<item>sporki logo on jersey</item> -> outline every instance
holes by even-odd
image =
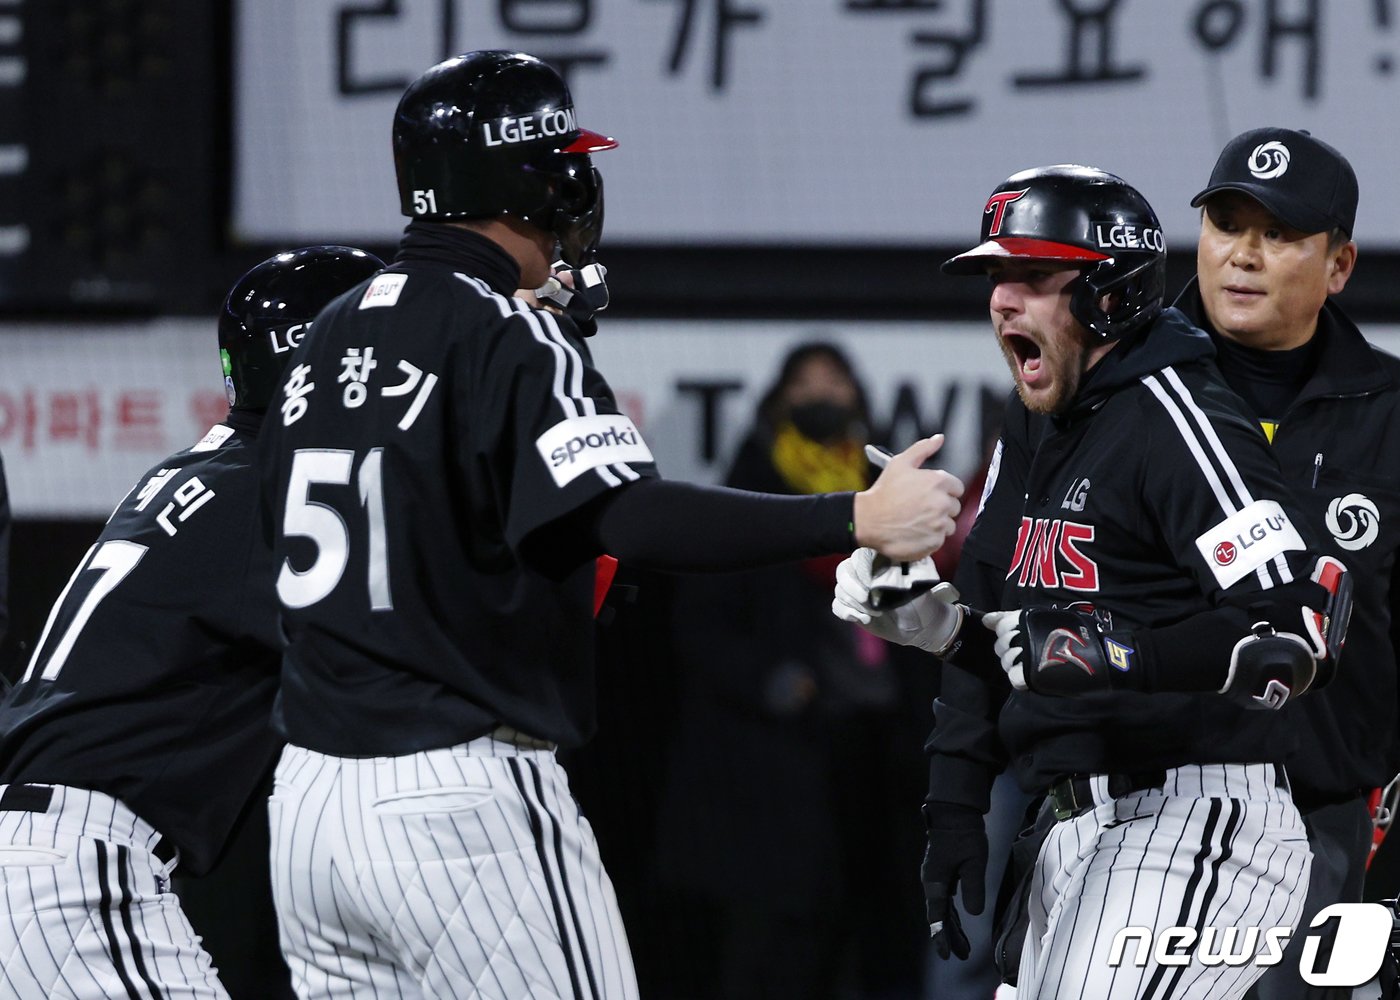
[[[1080,547],[1094,541],[1095,526],[1059,519],[1041,519],[1022,517],[1014,555],[1007,579],[1018,574],[1017,586],[1059,588],[1084,592],[1097,592],[1099,583],[1099,568],[1094,559]]]
[[[1133,925],[1117,932],[1110,946],[1108,965],[1114,969],[1126,964],[1144,969],[1150,959],[1165,967],[1184,967],[1196,962],[1206,965],[1273,967],[1283,961],[1285,948],[1294,933],[1292,927],[1166,927],[1154,936],[1150,928]],[[1309,986],[1354,988],[1370,982],[1380,971],[1396,919],[1386,906],[1374,903],[1337,903],[1326,906],[1313,917],[1305,937],[1299,964],[1299,976]],[[1320,956],[1324,928],[1334,920],[1337,924],[1330,956]],[[1136,947],[1129,953],[1130,941]]]
[[[1325,518],[1325,525],[1340,547],[1349,551],[1361,550],[1371,544],[1378,538],[1380,514],[1377,505],[1367,497],[1359,493],[1352,493],[1335,498],[1329,503]]]
[[[1271,500],[1257,500],[1200,535],[1195,539],[1198,550],[1222,588],[1227,588],[1288,550],[1305,550],[1303,540],[1279,504]]]
[[[486,146],[491,147],[569,135],[577,130],[575,111],[571,106],[558,109],[541,111],[522,117],[505,117],[483,123],[482,127]]]
[[[616,463],[635,462],[654,462],[653,455],[630,419],[617,413],[564,419],[537,438],[536,445],[557,485],[562,487],[587,471]]]
[[[1253,149],[1248,162],[1248,168],[1253,176],[1260,179],[1269,179],[1281,176],[1287,171],[1291,160],[1291,153],[1282,142],[1275,140],[1261,144]]]

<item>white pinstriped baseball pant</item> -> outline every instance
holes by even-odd
[[[613,889],[601,863],[592,831],[576,805],[554,753],[484,736],[467,744],[398,757],[339,758],[288,745],[279,763],[270,808],[272,872],[281,946],[301,998],[393,997],[474,1000],[637,1000],[635,975]]]
[[[1030,923],[1014,995],[1019,1000],[1037,1000],[1073,996],[1080,1000],[1114,1000],[1121,997],[1161,1000],[1230,1000],[1241,997],[1264,970],[1253,963],[1207,965],[1196,954],[1186,966],[1159,964],[1154,951],[1141,968],[1129,960],[1112,969],[1108,960],[1115,935],[1126,927],[1147,927],[1155,933],[1172,926],[1246,929],[1296,925],[1305,900],[1312,857],[1301,818],[1286,787],[1278,787],[1274,764],[1209,764],[1169,769],[1165,788],[1134,792],[1115,799],[1106,795],[1106,778],[1094,778],[1094,807],[1073,818],[1056,823],[1039,854],[1029,898]]]
[[[170,886],[169,877],[178,860],[163,861],[154,854],[161,836],[120,802],[104,794],[68,786],[0,786],[0,803],[29,799],[30,808],[0,807],[0,878],[3,882],[3,914],[0,918],[0,995],[25,1000],[135,998],[189,998],[226,1000],[228,996]],[[53,788],[47,808],[40,808],[43,789]]]

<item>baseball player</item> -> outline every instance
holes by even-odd
[[[1288,710],[1299,736],[1299,749],[1287,762],[1294,798],[1304,818],[1314,859],[1303,924],[1330,902],[1360,902],[1373,835],[1368,800],[1400,767],[1396,743],[1397,690],[1393,577],[1400,540],[1400,407],[1400,361],[1369,344],[1332,298],[1344,288],[1355,266],[1358,251],[1352,238],[1359,192],[1355,173],[1340,151],[1304,132],[1272,127],[1247,130],[1224,146],[1206,186],[1192,203],[1202,208],[1197,272],[1175,304],[1213,337],[1222,374],[1259,419],[1325,551],[1345,561],[1355,578],[1356,612],[1349,635],[1348,661],[1364,668],[1343,670],[1332,686]],[[1304,985],[1299,975],[1302,935],[1291,941],[1283,962],[1266,973],[1257,986],[1257,995],[1270,998],[1322,996],[1324,991]]]
[[[251,269],[229,292],[219,322],[219,339],[231,404],[228,416],[192,447],[175,453],[144,474],[115,510],[56,602],[19,683],[0,704],[0,874],[4,887],[0,932],[0,985],[5,996],[26,998],[225,997],[226,993],[169,885],[175,867],[198,874],[210,868],[245,805],[273,763],[279,744],[268,723],[278,677],[279,651],[271,557],[258,523],[258,473],[254,462],[263,415],[286,356],[320,307],[383,266],[375,257],[353,248],[321,245],[281,254]]]
[[[660,481],[649,448],[595,367],[574,318],[536,307],[515,291],[548,287],[557,249],[570,310],[583,321],[599,301],[601,267],[591,264],[602,224],[602,186],[589,156],[616,143],[579,126],[569,92],[556,70],[522,53],[482,50],[439,63],[408,86],[394,115],[393,138],[402,211],[412,219],[391,267],[325,311],[297,349],[270,421],[265,480],[287,641],[277,722],[287,739],[270,805],[274,889],[282,946],[302,997],[395,996],[629,998],[638,990],[614,894],[554,750],[586,741],[595,726],[592,617],[607,576],[603,553],[645,568],[679,570],[740,568],[873,546],[894,559],[918,559],[953,531],[961,485],[947,473],[917,468],[941,443],[924,440],[896,458],[877,484],[862,493],[777,496]]]
[[[857,552],[839,569],[836,612],[892,640],[916,644],[946,659],[931,751],[924,883],[939,953],[967,953],[950,901],[960,887],[969,912],[981,912],[987,847],[982,824],[992,777],[1009,764],[1026,790],[1047,793],[1055,817],[1035,862],[1017,991],[1020,997],[1238,998],[1262,969],[1251,959],[1268,951],[1263,929],[1294,926],[1306,891],[1311,854],[1281,766],[1290,746],[1281,707],[1334,673],[1349,611],[1349,578],[1337,560],[1319,556],[1257,424],[1217,377],[1210,340],[1174,310],[1162,310],[1165,248],[1157,218],[1142,196],[1117,177],[1092,168],[1060,165],[1016,173],[995,190],[984,209],[981,244],[943,265],[950,274],[987,274],[993,327],[1016,381],[984,505],[962,552],[978,597],[999,609],[979,619],[945,586],[881,614],[869,602],[869,554]],[[1130,947],[1119,932],[1140,930]],[[1222,949],[1244,957],[1217,962]]]

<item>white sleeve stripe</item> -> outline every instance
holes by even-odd
[[[1234,487],[1240,500],[1241,506],[1246,506],[1253,502],[1254,498],[1244,482],[1232,457],[1224,446],[1214,427],[1204,413],[1195,402],[1189,390],[1172,367],[1168,367],[1162,371],[1171,384],[1175,387],[1200,428],[1203,435],[1213,448],[1215,455]]]
[[[620,486],[622,481],[606,466],[598,466],[595,470],[608,487],[615,487]]]
[[[596,415],[594,400],[585,394],[582,376],[585,366],[581,357],[559,328],[555,317],[547,311],[539,311],[534,314],[543,322],[548,336],[562,347],[573,362],[573,373],[570,386],[571,395],[582,402],[589,416]]]
[[[597,415],[596,404],[592,398],[583,394],[582,375],[584,365],[581,357],[564,336],[548,312],[533,309],[521,300],[496,293],[482,280],[457,273],[455,274],[484,297],[494,301],[505,319],[517,314],[524,319],[536,341],[549,348],[555,359],[553,392],[566,418]],[[623,481],[606,466],[599,466],[594,470],[608,487],[619,487]],[[632,479],[641,478],[629,469],[625,469]],[[570,393],[565,392],[566,378],[569,382]]]
[[[1215,469],[1210,463],[1179,406],[1166,392],[1154,375],[1143,377],[1143,382],[1168,412],[1187,446],[1196,460],[1222,509],[1226,515],[1233,515],[1240,509],[1229,496]]]
[[[559,345],[546,338],[539,326],[528,313],[522,315],[513,306],[525,304],[494,292],[484,281],[455,272],[456,276],[472,287],[485,298],[494,302],[505,319],[518,314],[524,318],[535,340],[548,348],[554,356],[555,363],[552,383],[553,393],[567,419],[580,416],[577,404],[563,392],[568,361]]]
[[[1197,407],[1188,390],[1174,370],[1169,367],[1162,370],[1183,398],[1180,404],[1152,374],[1141,379],[1169,413],[1206,478],[1226,515],[1232,515],[1252,501],[1249,492],[1240,479],[1238,472],[1204,413]],[[1232,499],[1197,435],[1198,430],[1212,442],[1214,455],[1231,477],[1244,499],[1237,506]],[[1274,585],[1266,563],[1254,570],[1261,589],[1271,589]],[[1284,567],[1280,574],[1284,584],[1292,579],[1284,558]],[[1183,404],[1191,409],[1194,421],[1188,419],[1182,408]]]
[[[629,467],[627,463],[616,463],[611,467],[616,470],[629,480],[634,481],[640,479],[640,475]]]

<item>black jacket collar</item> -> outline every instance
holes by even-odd
[[[1166,309],[1150,327],[1121,341],[1089,371],[1068,411],[1058,420],[1071,421],[1098,408],[1113,393],[1151,373],[1172,365],[1189,363],[1215,356],[1214,345],[1205,333],[1191,324],[1183,314],[1175,309]]]
[[[407,225],[393,264],[430,262],[449,266],[485,280],[492,290],[502,295],[511,295],[519,288],[520,272],[519,265],[500,245],[476,232],[453,225],[415,220]]]

